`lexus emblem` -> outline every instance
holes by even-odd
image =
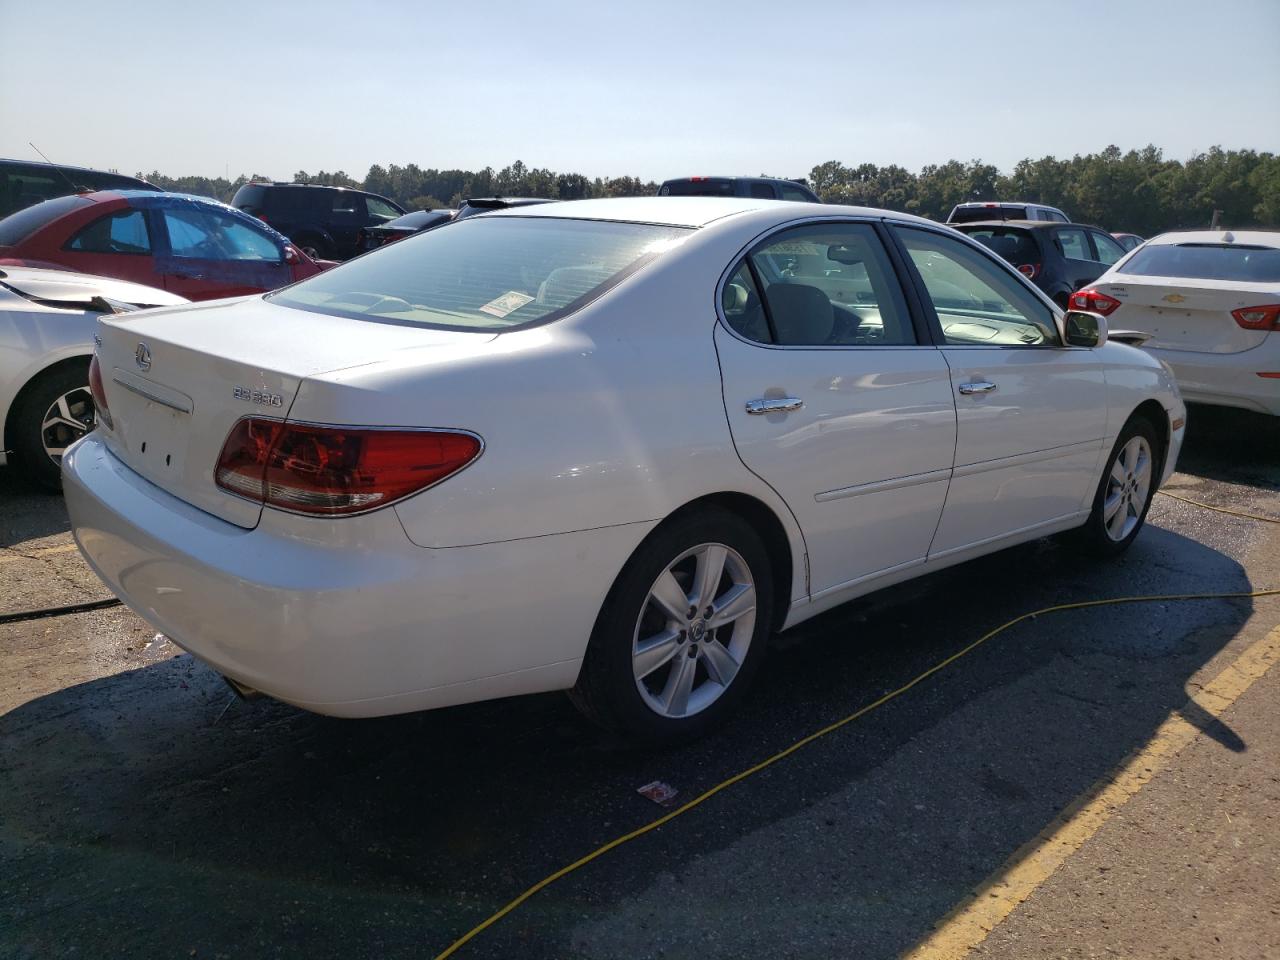
[[[135,353],[135,361],[138,367],[143,370],[149,370],[151,366],[151,352],[148,346],[144,343],[140,342],[137,347]]]

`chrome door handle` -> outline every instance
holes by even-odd
[[[987,381],[977,381],[961,384],[958,388],[958,392],[963,395],[974,395],[991,393],[997,390],[997,384]]]
[[[747,413],[751,415],[762,415],[771,413],[788,412],[800,409],[803,405],[803,400],[792,397],[773,399],[754,399],[746,402],[745,407]]]

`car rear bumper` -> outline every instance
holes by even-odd
[[[63,459],[64,491],[77,543],[92,568],[130,608],[189,652],[237,682],[309,710],[340,716],[377,716],[510,695],[566,688],[574,683],[592,626],[615,575],[651,524],[638,524],[470,547],[431,549],[411,544],[392,509],[352,518],[315,520],[266,509],[257,529],[245,530],[206,514],[152,485],[113,456],[94,433],[70,448]]]
[[[1173,371],[1182,397],[1186,401],[1234,407],[1280,416],[1280,378],[1259,377],[1258,372],[1280,372],[1280,336],[1272,332],[1260,346],[1240,353],[1218,354],[1181,351],[1147,347],[1148,352],[1169,364]]]

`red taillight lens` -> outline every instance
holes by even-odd
[[[471,463],[481,453],[481,441],[470,434],[452,432],[357,428],[295,424],[250,417],[237,422],[224,444],[214,474],[218,487],[277,508],[318,515],[343,515],[375,509],[401,499],[442,480]]]
[[[1232,311],[1232,315],[1239,326],[1246,329],[1267,331],[1280,330],[1280,304],[1274,304],[1254,307],[1242,308]]]
[[[1081,310],[1099,313],[1103,316],[1108,316],[1121,305],[1121,301],[1092,289],[1088,289],[1072,294],[1069,300],[1069,305],[1071,309]]]
[[[1041,264],[1022,264],[1017,267],[1018,271],[1030,279],[1034,279],[1040,272],[1041,268]]]
[[[103,424],[109,429],[113,429],[113,424],[107,402],[98,358],[96,352],[90,362],[88,378],[91,396],[94,403],[97,421]]]

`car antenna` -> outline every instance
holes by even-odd
[[[67,181],[71,186],[74,193],[84,192],[87,188],[84,186],[77,186],[66,173],[64,169],[51,161],[34,143],[29,141],[29,145]]]

